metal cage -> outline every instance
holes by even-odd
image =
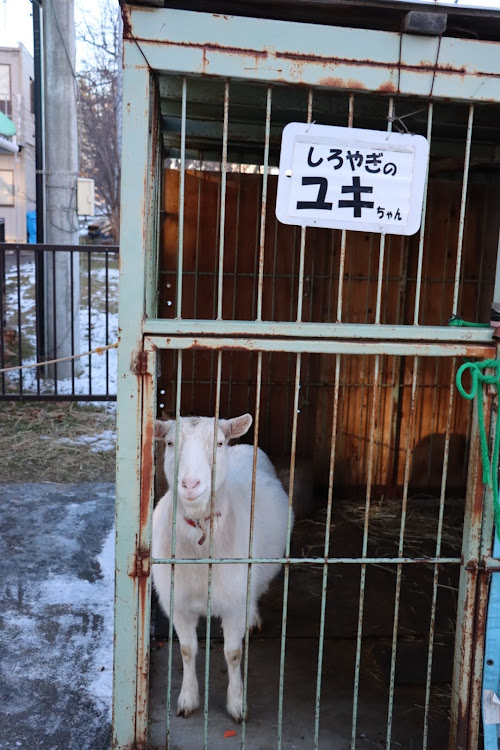
[[[122,215],[120,263],[116,584],[113,747],[117,749],[156,747],[223,747],[221,727],[212,723],[213,628],[208,617],[205,636],[204,708],[190,730],[173,718],[172,690],[177,678],[173,626],[169,623],[164,675],[153,665],[151,704],[161,717],[150,712],[151,564],[235,564],[212,556],[196,559],[151,559],[151,517],[154,499],[154,420],[157,413],[231,416],[251,410],[255,421],[252,444],[288,461],[287,485],[290,508],[302,458],[311,464],[322,531],[303,525],[300,540],[288,533],[275,634],[274,711],[262,718],[269,747],[370,747],[363,726],[383,723],[382,746],[477,749],[479,740],[481,681],[488,585],[485,561],[492,553],[492,497],[480,478],[477,416],[453,389],[460,358],[494,358],[497,352],[491,329],[447,326],[449,317],[488,322],[495,283],[499,231],[497,165],[500,74],[490,42],[170,10],[125,8]],[[411,238],[341,231],[284,227],[274,217],[280,133],[289,120],[381,129],[402,128],[428,136],[431,152],[421,231]],[[298,680],[289,639],[300,636],[300,601],[313,612],[308,621],[310,687],[302,725],[290,685]],[[417,658],[424,667],[416,693],[409,692],[402,676],[413,635],[404,632],[412,618],[419,623]],[[444,642],[454,667],[444,673],[444,710],[435,718],[438,652]],[[262,747],[251,723],[244,721],[236,739],[242,748]],[[245,701],[252,703],[247,686],[254,643],[244,639]],[[308,605],[305,586],[314,574],[316,603]],[[483,402],[489,430],[495,419],[488,393]],[[250,545],[247,570],[272,561],[253,557]],[[417,712],[415,721],[396,721],[403,711]],[[335,625],[340,607],[347,611],[342,625]],[[458,531],[454,541],[445,536],[450,525]],[[387,514],[395,516],[391,537]],[[349,529],[343,541],[336,527]],[[419,593],[427,591],[423,612]],[[335,669],[345,677],[336,684]]]

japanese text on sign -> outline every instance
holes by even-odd
[[[427,141],[420,136],[293,123],[284,130],[278,187],[277,216],[284,223],[402,234],[413,234],[419,227],[428,151]]]

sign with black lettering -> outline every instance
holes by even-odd
[[[283,130],[279,171],[276,216],[282,223],[303,226],[312,226],[405,235],[416,234],[420,226],[429,151],[428,139],[418,135],[301,123],[289,123]]]

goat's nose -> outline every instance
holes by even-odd
[[[189,478],[184,478],[182,481],[182,487],[187,490],[190,491],[194,490],[200,484],[200,480],[193,478],[191,478],[187,477]]]

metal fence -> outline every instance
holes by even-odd
[[[116,401],[116,351],[113,347],[117,339],[118,263],[119,248],[115,246],[66,246],[0,243],[0,396],[0,400],[73,401]],[[62,297],[67,300],[65,316],[67,326],[65,347],[61,354],[62,327],[57,309]],[[59,271],[61,260],[66,266],[67,276],[62,280]]]

